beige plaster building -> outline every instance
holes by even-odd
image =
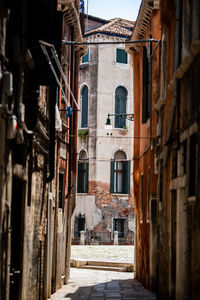
[[[88,53],[82,60],[80,67],[79,85],[80,103],[79,124],[78,161],[77,203],[72,222],[72,235],[74,243],[79,243],[81,230],[86,232],[85,238],[87,243],[113,243],[114,231],[118,231],[119,243],[133,243],[134,221],[133,182],[132,178],[133,166],[132,155],[133,157],[133,122],[129,120],[125,117],[121,117],[119,114],[133,113],[133,83],[133,72],[130,63],[130,57],[125,51],[124,44],[115,44],[101,45],[89,45],[89,49]],[[134,23],[129,21],[117,18],[107,21],[97,18],[89,16],[87,21],[88,29],[85,35],[85,40],[89,42],[112,42],[123,41],[130,36]],[[110,117],[112,126],[106,126],[106,121],[109,113],[115,115]]]

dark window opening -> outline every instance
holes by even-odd
[[[126,117],[121,116],[118,114],[126,114],[126,107],[127,97],[127,93],[124,87],[119,86],[116,90],[115,93],[115,115],[116,113],[115,120],[115,128],[122,128],[126,127]]]
[[[148,168],[147,179],[147,219],[149,219],[149,210],[150,196],[150,168]]]
[[[183,169],[183,173],[186,174],[187,166],[187,141],[186,139],[183,143],[183,148],[182,157],[183,155],[182,160],[182,162],[183,166],[182,164]]]
[[[197,156],[196,151],[196,133],[194,133],[190,138],[190,154],[189,161],[189,196],[195,196],[196,192],[196,160]]]
[[[86,63],[89,62],[89,49],[87,53],[87,54],[82,57],[82,63]]]
[[[59,173],[59,208],[63,208],[63,194],[64,180],[64,175],[63,173]]]
[[[159,183],[159,201],[162,202],[163,200],[163,160],[161,160],[160,163],[160,168]]]
[[[86,86],[84,86],[82,90],[82,110],[81,123],[81,127],[83,128],[87,128],[88,126],[88,87]]]
[[[140,203],[141,207],[140,212],[140,217],[141,221],[143,221],[144,213],[144,176],[142,173],[141,177],[141,181],[140,185],[141,183],[140,190],[140,201],[141,199]]]
[[[78,185],[77,192],[80,193],[88,193],[88,182],[89,166],[89,162],[87,161],[79,160],[78,163]]]
[[[172,179],[177,178],[178,174],[178,154],[177,150],[173,150],[172,153]]]
[[[118,237],[120,238],[124,238],[125,236],[125,232],[126,228],[125,227],[126,219],[120,218],[117,218],[113,219],[113,232],[116,231],[118,231]]]
[[[74,236],[76,238],[80,238],[80,233],[81,231],[85,231],[85,216],[83,216],[80,214],[78,214],[80,215],[75,217],[75,221]]]
[[[127,56],[128,58],[127,53],[124,49],[116,49],[116,62],[120,63],[127,64],[128,61]]]
[[[156,224],[157,222],[157,199],[156,199],[152,197],[151,204],[151,217],[152,223]]]
[[[142,100],[142,122],[143,124],[146,123],[149,117],[149,103],[148,86],[149,82],[148,59],[147,50],[146,46],[143,46],[143,65],[142,82],[143,89]]]
[[[130,193],[130,161],[127,161],[126,159],[126,155],[123,151],[119,151],[115,153],[114,161],[113,159],[111,162],[111,176],[110,189],[111,193],[128,194]]]

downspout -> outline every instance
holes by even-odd
[[[182,5],[182,1],[180,0],[176,0],[176,16],[175,35],[175,41],[174,60],[174,73],[175,73],[180,63],[181,53],[181,21]],[[167,136],[165,143],[166,146],[167,144],[167,154],[168,156],[169,148],[168,150],[168,145],[171,139],[175,117],[177,104],[180,93],[180,88],[179,83],[177,78],[175,78],[174,85],[174,90],[172,102],[172,107],[170,116],[169,125]],[[167,158],[166,156],[165,163]]]
[[[68,192],[67,213],[67,219],[66,240],[66,248],[65,269],[65,276],[64,283],[67,284],[70,276],[70,266],[71,246],[71,225],[72,205],[72,193],[71,189],[72,181],[71,175],[72,177],[72,141],[73,129],[72,131],[73,121],[72,123],[73,114],[72,114],[69,121],[69,158],[68,179]],[[71,48],[71,52],[70,71],[70,88],[73,92],[74,81],[73,79],[74,69],[74,47],[72,44]],[[71,39],[74,40],[74,27],[71,27]],[[70,105],[72,105],[72,97],[70,94]]]

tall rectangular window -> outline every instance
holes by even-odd
[[[123,49],[116,49],[116,62],[126,64],[128,63],[127,54],[127,52]]]
[[[88,87],[85,85],[82,90],[82,106],[81,123],[81,128],[87,128],[88,126]]]
[[[111,193],[128,194],[130,193],[130,161],[118,161],[112,160],[111,163],[111,180],[110,189]]]
[[[144,209],[144,175],[142,174],[141,173],[140,182],[141,180],[140,185],[140,220],[143,221]]]
[[[123,238],[125,237],[126,225],[125,227],[126,223],[126,219],[124,218],[116,218],[114,219],[113,220],[113,231],[118,231],[118,236],[119,238]]]
[[[78,161],[78,181],[77,192],[80,193],[88,193],[88,189],[89,167],[89,163],[88,161],[84,162],[82,161]]]
[[[80,237],[80,233],[81,231],[85,231],[85,216],[80,214],[79,215],[75,217],[74,230],[74,236],[75,238],[79,238]]]
[[[63,208],[63,194],[64,190],[63,192],[64,182],[64,175],[63,173],[59,173],[59,208]]]
[[[148,168],[147,175],[147,219],[149,219],[149,212],[150,198],[150,168]]]
[[[120,86],[116,88],[115,93],[115,128],[122,128],[126,126],[126,117],[122,115],[125,114],[126,114],[127,98],[127,93],[126,89],[122,86]]]
[[[163,167],[163,160],[160,161],[160,166],[159,181],[159,201],[162,202],[163,200],[163,170],[164,172]]]
[[[149,72],[148,57],[147,50],[146,46],[143,46],[143,64],[142,81],[142,86],[143,90],[142,95],[142,122],[143,124],[146,123],[149,117],[149,95],[148,91],[149,85]]]

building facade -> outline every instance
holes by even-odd
[[[119,231],[119,242],[124,243],[133,243],[134,220],[133,182],[132,178],[133,164],[132,160],[133,150],[133,122],[118,114],[133,113],[132,94],[133,96],[132,79],[132,71],[130,63],[130,57],[125,51],[124,44],[114,45],[89,45],[87,54],[82,60],[80,67],[79,86],[80,84],[80,104],[78,140],[78,161],[77,204],[73,217],[72,234],[74,243],[79,243],[80,237],[80,231],[86,231],[86,243],[96,243],[113,244],[113,231]],[[95,17],[89,16],[86,24],[92,28],[87,31],[84,37],[87,42],[109,42],[124,41],[131,33],[134,23],[126,20],[118,19],[107,21]],[[106,126],[106,121],[108,117],[108,113],[116,115],[110,116],[111,126]]]
[[[70,105],[73,109],[75,105],[70,93],[78,100],[78,68],[81,55],[85,54],[84,48],[80,47],[73,49],[62,47],[62,39],[82,41],[79,1],[47,1],[0,1],[0,141],[0,286],[0,298],[7,300],[46,299],[68,279],[70,243],[65,242],[70,236],[70,225],[72,210],[74,206],[75,191],[71,188],[76,177],[76,155],[72,154],[77,148],[77,139],[70,140],[68,131],[77,136],[77,112],[68,118],[64,115],[60,115],[61,107],[66,110]]]
[[[156,227],[155,213],[157,210],[157,170],[154,143],[154,138],[156,135],[156,111],[154,106],[159,96],[159,82],[157,72],[159,65],[159,53],[158,42],[152,43],[150,42],[140,43],[132,44],[126,46],[127,51],[133,56],[134,84],[134,111],[135,115],[134,122],[134,136],[139,138],[135,139],[134,148],[134,170],[133,174],[134,186],[134,194],[136,205],[136,218],[137,218],[135,259],[136,261],[136,273],[139,280],[148,287],[156,288],[156,262],[157,258]],[[131,40],[150,40],[151,38],[159,41],[161,35],[159,6],[156,1],[150,2],[144,0],[141,4],[135,26],[132,33]]]
[[[152,130],[149,141],[144,146],[144,140],[134,144],[134,193],[136,201],[137,226],[136,235],[136,275],[144,284],[157,292],[159,299],[199,299],[200,291],[199,282],[200,266],[198,254],[200,246],[199,235],[200,228],[199,223],[199,188],[198,184],[199,176],[199,103],[198,96],[200,52],[200,25],[199,20],[200,6],[199,1],[142,1],[131,39],[135,40],[151,37],[159,41],[158,47],[153,42],[149,54],[140,43],[127,46],[127,51],[133,55],[133,61],[134,75],[137,74],[134,83],[138,88],[134,90],[135,129],[141,134],[148,133],[148,125]],[[148,180],[148,156],[154,164],[150,164],[150,180]],[[145,96],[150,92],[151,99],[149,107],[149,99]],[[149,209],[149,226],[146,215]],[[146,84],[146,78],[149,82],[150,90]],[[145,67],[147,61],[151,69]],[[145,117],[147,110],[149,115]]]

